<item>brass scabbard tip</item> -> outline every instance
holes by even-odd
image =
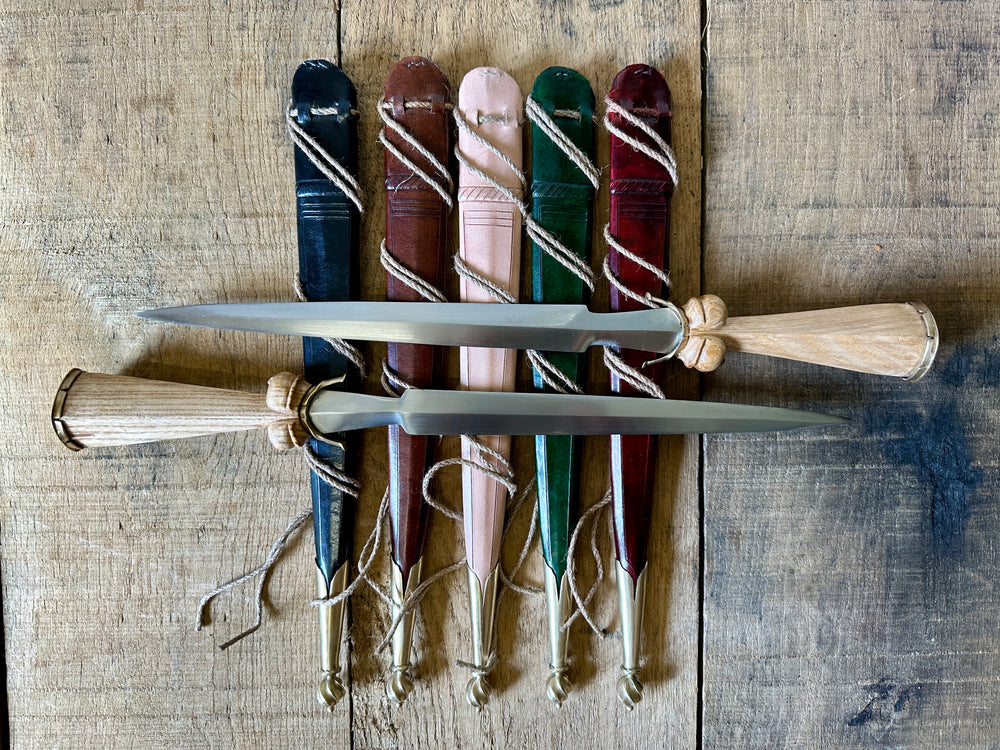
[[[414,688],[413,680],[406,669],[395,668],[386,683],[386,692],[389,699],[400,705],[404,702],[410,693]]]
[[[551,673],[546,683],[546,694],[549,700],[555,703],[561,708],[562,704],[568,697],[568,695],[572,688],[572,684],[565,674],[565,669],[555,669],[550,666]]]
[[[643,685],[638,678],[640,663],[640,646],[645,592],[648,567],[644,568],[635,581],[619,560],[616,564],[616,569],[623,652],[622,675],[617,684],[617,694],[619,699],[630,712],[642,698]]]
[[[620,677],[617,684],[617,694],[620,701],[629,712],[634,708],[636,704],[642,700],[643,685],[635,673],[630,670],[625,670],[625,674]]]
[[[317,696],[318,702],[329,710],[332,711],[339,701],[346,695],[346,691],[340,678],[336,674],[330,673],[324,673],[317,690]]]
[[[546,684],[546,692],[548,699],[560,705],[567,697],[573,685],[565,675],[568,670],[567,657],[568,631],[562,628],[568,620],[572,611],[572,601],[569,584],[564,573],[561,584],[557,581],[554,573],[547,565],[544,570],[547,617],[549,636],[550,656],[549,669],[551,673]]]
[[[398,704],[402,704],[414,687],[413,679],[410,673],[411,665],[411,649],[416,610],[403,611],[408,599],[420,583],[423,559],[422,558],[410,569],[407,580],[404,581],[402,570],[394,561],[391,566],[391,608],[393,621],[398,623],[392,635],[392,672],[386,683],[386,692],[388,697]]]
[[[466,690],[466,696],[470,705],[480,711],[486,704],[492,691],[492,687],[483,675],[476,674],[469,680]]]

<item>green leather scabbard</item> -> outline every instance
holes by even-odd
[[[589,262],[594,188],[580,169],[536,122],[531,128],[531,190],[533,218],[581,258]],[[541,535],[545,561],[560,584],[566,571],[568,543],[575,517],[575,497],[578,481],[578,439],[571,436],[535,436],[536,463]],[[577,72],[563,67],[549,67],[535,81],[530,95],[565,135],[592,161],[594,149],[594,94],[587,80]],[[588,290],[582,280],[532,242],[532,288],[534,302],[557,303],[585,303]],[[546,353],[548,360],[575,382],[581,377],[584,357],[578,354]],[[536,370],[533,379],[537,389],[549,390]]]
[[[575,71],[555,66],[543,71],[534,82],[527,108],[532,121],[531,175],[532,218],[546,231],[589,266],[592,206],[597,174],[586,175],[577,162],[583,157],[592,164],[594,151],[593,92],[585,78]],[[545,577],[547,620],[549,635],[549,676],[546,683],[546,696],[560,706],[573,686],[567,676],[568,632],[561,627],[570,615],[572,605],[566,580],[569,540],[576,522],[576,500],[579,470],[579,438],[572,436],[535,436],[536,469],[540,532],[546,566]],[[588,289],[581,277],[546,252],[537,242],[531,241],[533,301],[551,303],[585,303]],[[573,353],[541,353],[574,383],[582,377],[584,356]],[[576,161],[567,154],[568,145],[557,143],[559,132],[578,149]],[[553,390],[536,368],[533,381],[538,390]]]

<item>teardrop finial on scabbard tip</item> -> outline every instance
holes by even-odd
[[[568,630],[563,628],[572,613],[572,598],[565,572],[559,582],[552,570],[547,564],[544,569],[545,592],[550,654],[549,666],[550,674],[546,683],[546,694],[548,699],[560,706],[572,688],[572,684],[566,675],[568,669],[567,658]]]
[[[634,708],[636,704],[642,700],[643,686],[637,675],[637,670],[631,670],[623,667],[622,669],[624,674],[619,678],[617,685],[617,694],[620,701],[629,712]]]
[[[392,633],[392,660],[391,673],[386,683],[386,692],[389,698],[398,704],[402,704],[415,687],[410,672],[412,665],[410,660],[415,616],[415,608],[406,609],[407,602],[412,593],[420,584],[423,560],[421,557],[410,570],[407,578],[404,582],[403,572],[394,559],[391,565],[391,611],[395,629]]]
[[[546,683],[546,694],[549,700],[555,703],[561,708],[562,704],[568,697],[568,695],[572,688],[572,684],[565,673],[567,669],[561,668],[554,668],[550,665],[551,673]]]
[[[484,675],[476,673],[467,683],[466,694],[467,699],[470,705],[480,712],[488,702],[492,691],[492,687]]]
[[[644,568],[635,580],[618,560],[615,567],[618,592],[623,651],[622,674],[617,684],[617,696],[627,710],[631,711],[642,698],[643,685],[638,678],[640,670],[640,646],[645,594],[648,566]]]
[[[346,695],[346,691],[339,676],[333,673],[324,673],[317,689],[317,696],[318,702],[332,712],[339,701]]]
[[[496,653],[494,649],[494,625],[499,577],[499,565],[497,565],[486,579],[485,586],[481,586],[478,576],[471,567],[467,568],[470,600],[471,629],[473,658],[471,662],[460,662],[472,669],[473,675],[467,684],[466,695],[468,702],[479,711],[488,701],[492,688],[486,677],[496,664]]]
[[[400,705],[405,701],[408,696],[414,689],[414,684],[407,668],[394,667],[392,672],[386,683],[386,692],[389,699]]]

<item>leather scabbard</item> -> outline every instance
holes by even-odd
[[[299,267],[300,278],[306,297],[313,301],[349,300],[356,296],[358,271],[359,215],[351,201],[297,147],[295,154]],[[298,125],[354,176],[358,170],[356,118],[352,113],[356,106],[355,87],[339,68],[324,60],[305,61],[296,71],[292,86],[292,105]],[[311,480],[316,538],[316,562],[328,585],[338,570],[350,559],[353,534],[354,499],[324,482],[313,472]],[[343,376],[347,378],[338,388],[357,390],[357,375],[344,356],[336,351],[323,339],[305,338],[303,342],[305,377],[311,384]],[[348,432],[331,436],[337,445],[311,440],[311,446],[319,456],[339,470],[352,474],[353,438]]]
[[[610,234],[637,256],[659,268],[665,268],[668,249],[669,201],[674,186],[667,171],[663,166],[612,134],[610,138]],[[652,436],[634,435],[628,436],[612,435],[611,440],[611,466],[616,548],[619,561],[634,582],[646,566],[651,504],[655,474],[655,442]],[[646,65],[632,65],[622,70],[614,79],[609,98],[653,128],[668,144],[670,139],[670,92],[658,70]],[[657,276],[610,248],[609,267],[627,287],[641,296],[647,293],[662,298],[665,293]],[[609,305],[614,312],[644,309],[641,304],[625,296],[612,286]],[[633,350],[621,350],[620,355],[628,365],[637,368],[657,355]],[[640,141],[648,141],[648,136],[613,113],[611,122]],[[638,391],[612,375],[611,383],[614,393],[634,396]],[[655,365],[642,369],[642,373],[658,384],[662,367]]]
[[[494,187],[459,163],[458,199],[460,212],[460,256],[473,271],[517,297],[520,268],[521,218],[519,211]],[[459,90],[458,113],[473,131],[481,135],[520,168],[522,160],[521,128],[522,98],[516,82],[506,73],[496,68],[475,68],[465,76]],[[483,587],[498,561],[507,490],[482,472],[463,466],[463,494],[465,509],[465,529],[468,563]],[[513,390],[517,350],[462,347],[460,357],[461,386],[468,390],[491,391]],[[522,187],[519,179],[503,161],[460,129],[457,147],[473,165],[520,196]],[[462,302],[490,303],[495,301],[490,294],[466,278],[461,278],[460,291]],[[484,443],[506,456],[510,453],[510,436],[480,436]],[[462,457],[468,460],[478,460],[471,444],[463,438]]]
[[[531,139],[531,215],[540,225],[579,257],[589,263],[594,188],[582,171],[538,124],[533,124]],[[579,470],[579,439],[568,435],[535,437],[537,491],[543,555],[557,582],[561,582],[566,569],[568,545],[574,518]],[[535,81],[530,95],[560,131],[592,161],[594,149],[594,94],[587,80],[577,72],[563,67],[551,67],[542,72]],[[540,303],[586,304],[588,289],[580,278],[532,242],[531,251],[533,302]],[[546,358],[572,381],[579,382],[586,357],[575,353],[545,353]],[[540,390],[550,390],[537,371],[533,374],[535,387]]]
[[[442,288],[448,239],[448,207],[440,195],[388,149],[385,154],[386,192],[386,248],[402,265],[438,288]],[[450,155],[451,112],[445,107],[452,101],[448,81],[438,67],[425,57],[410,57],[400,61],[389,71],[384,90],[385,112],[446,166]],[[422,556],[426,510],[422,501],[422,480],[432,458],[432,440],[426,436],[410,436],[397,426],[389,426],[389,510],[392,533],[393,560],[400,569],[404,583],[409,579],[411,569]],[[387,350],[388,365],[401,380],[417,388],[437,387],[436,375],[441,356],[438,348],[420,345],[389,343]],[[430,161],[392,129],[386,128],[386,138],[420,169],[448,190],[446,182]],[[420,294],[390,273],[387,277],[387,299],[394,301],[425,301]]]

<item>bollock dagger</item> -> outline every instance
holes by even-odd
[[[712,294],[689,300],[682,309],[666,302],[656,309],[614,313],[594,313],[579,305],[345,302],[232,304],[186,306],[143,311],[136,315],[153,320],[222,329],[308,336],[333,336],[360,340],[581,352],[593,344],[660,353],[663,358],[676,357],[689,367],[708,372],[719,366],[728,350],[778,357],[862,372],[918,380],[929,370],[938,349],[938,332],[932,313],[921,303],[888,303],[779,314],[729,318],[724,302]]]
[[[493,433],[507,435],[563,434],[690,434],[759,432],[834,425],[849,421],[842,417],[782,408],[696,401],[644,400],[624,397],[533,393],[470,392],[408,389],[399,398],[375,396],[325,389],[329,382],[311,386],[299,376],[282,372],[270,379],[265,395],[118,375],[90,373],[73,368],[64,379],[57,392],[52,411],[53,426],[60,439],[71,449],[128,445],[266,427],[271,443],[280,448],[297,447],[310,438],[322,440],[343,431],[398,424],[410,434],[429,435]]]

